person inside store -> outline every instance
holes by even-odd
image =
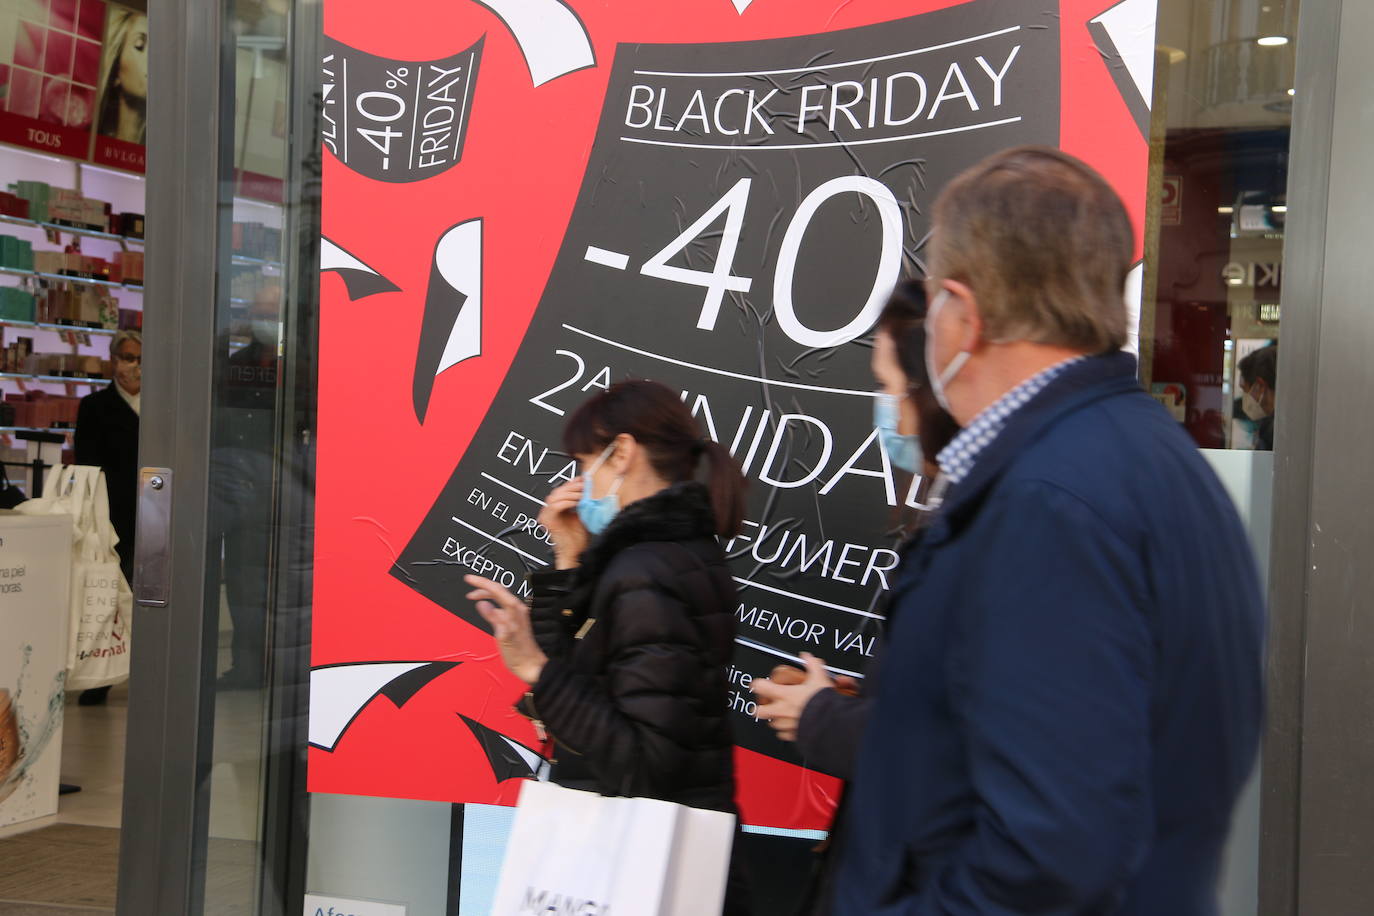
[[[1128,321],[1122,292],[1136,253],[1130,218],[1114,190],[1090,167],[1057,149],[1019,148],[998,153],[954,178],[935,202],[929,260],[926,361],[933,394],[964,428],[937,457],[948,486],[934,522],[903,559],[892,596],[882,669],[849,786],[831,903],[836,916],[864,914],[1026,913],[1200,916],[1215,913],[1215,886],[1234,804],[1256,760],[1263,705],[1264,604],[1257,569],[1235,506],[1180,425],[1138,385],[1136,359],[1125,351]]]
[[[899,470],[932,481],[939,480],[938,454],[960,430],[952,417],[940,407],[929,387],[924,358],[927,299],[922,281],[904,279],[894,290],[878,320],[870,365],[880,389],[875,401],[874,422],[891,462]],[[781,740],[795,742],[805,767],[846,780],[852,775],[853,764],[871,706],[871,693],[881,666],[881,650],[867,671],[863,689],[849,676],[832,677],[821,660],[804,654],[805,671],[786,665],[776,667],[767,679],[754,679],[752,689],[758,700],[756,715],[768,723]],[[810,916],[828,914],[830,889],[836,857],[834,844],[824,844],[802,912]],[[937,484],[918,508],[899,525],[899,557],[912,549],[931,521],[939,489]],[[832,835],[841,832],[845,807],[842,800],[831,828]]]
[[[277,454],[277,395],[280,383],[279,333],[283,301],[281,283],[274,281],[260,286],[249,306],[243,345],[229,353],[221,352],[221,378],[211,454],[211,524],[219,531],[222,545],[222,579],[231,629],[229,666],[216,682],[224,690],[254,689],[265,685],[268,647],[268,585],[273,541],[271,489],[275,481],[274,466]]]
[[[1240,372],[1242,388],[1241,408],[1245,416],[1255,424],[1253,446],[1255,450],[1273,451],[1274,422],[1276,403],[1277,344],[1272,344],[1255,351],[1240,360],[1238,367]]]
[[[111,384],[83,398],[79,406],[74,438],[75,464],[99,467],[105,474],[111,523],[118,538],[116,549],[124,577],[132,583],[138,470],[138,448],[141,390],[141,332],[124,329],[113,336],[110,349],[113,372]],[[102,687],[83,691],[78,702],[83,705],[97,705],[105,703],[110,687]]]
[[[532,606],[491,580],[469,574],[470,598],[493,629],[505,666],[529,688],[518,707],[557,748],[553,753],[555,783],[602,793],[661,799],[693,807],[734,813],[733,739],[729,716],[727,668],[733,652],[736,589],[720,541],[737,533],[744,514],[745,477],[726,448],[704,436],[677,393],[654,381],[631,380],[618,383],[578,407],[563,429],[564,450],[577,459],[583,474],[551,491],[539,520],[553,536],[554,569],[531,574]],[[725,914],[750,912],[736,844],[726,896]]]

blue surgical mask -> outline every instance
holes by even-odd
[[[900,409],[900,399],[890,394],[880,392],[874,398],[874,424],[879,432],[879,436],[892,464],[903,470],[913,473],[918,472],[920,457],[920,449],[919,436],[899,433]]]
[[[577,506],[577,513],[585,528],[593,535],[598,535],[604,531],[620,510],[620,505],[616,494],[623,480],[623,475],[616,477],[607,495],[598,499],[593,496],[594,474],[614,451],[616,443],[612,442],[583,475],[584,487]]]

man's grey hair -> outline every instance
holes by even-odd
[[[142,339],[141,332],[137,330],[128,329],[118,331],[112,338],[110,346],[110,355],[113,360],[121,344],[131,341],[137,343],[141,349],[142,343]]]

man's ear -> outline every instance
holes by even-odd
[[[985,327],[976,295],[971,287],[964,283],[956,280],[946,280],[943,285],[949,292],[951,301],[947,302],[944,308],[954,307],[957,320],[960,328],[956,342],[958,351],[975,352],[985,339],[984,333]]]

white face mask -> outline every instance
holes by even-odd
[[[1242,410],[1247,418],[1253,421],[1258,421],[1264,418],[1267,414],[1259,400],[1255,398],[1251,392],[1247,390],[1244,393],[1242,400]]]
[[[279,324],[276,320],[266,319],[253,319],[251,323],[253,336],[265,344],[276,345],[278,341],[279,331]]]
[[[932,392],[940,405],[947,413],[953,413],[946,395],[946,387],[957,375],[972,355],[967,351],[960,351],[943,371],[937,370],[935,363],[935,317],[948,299],[950,291],[942,289],[931,304],[927,312],[926,323],[925,364]]]

